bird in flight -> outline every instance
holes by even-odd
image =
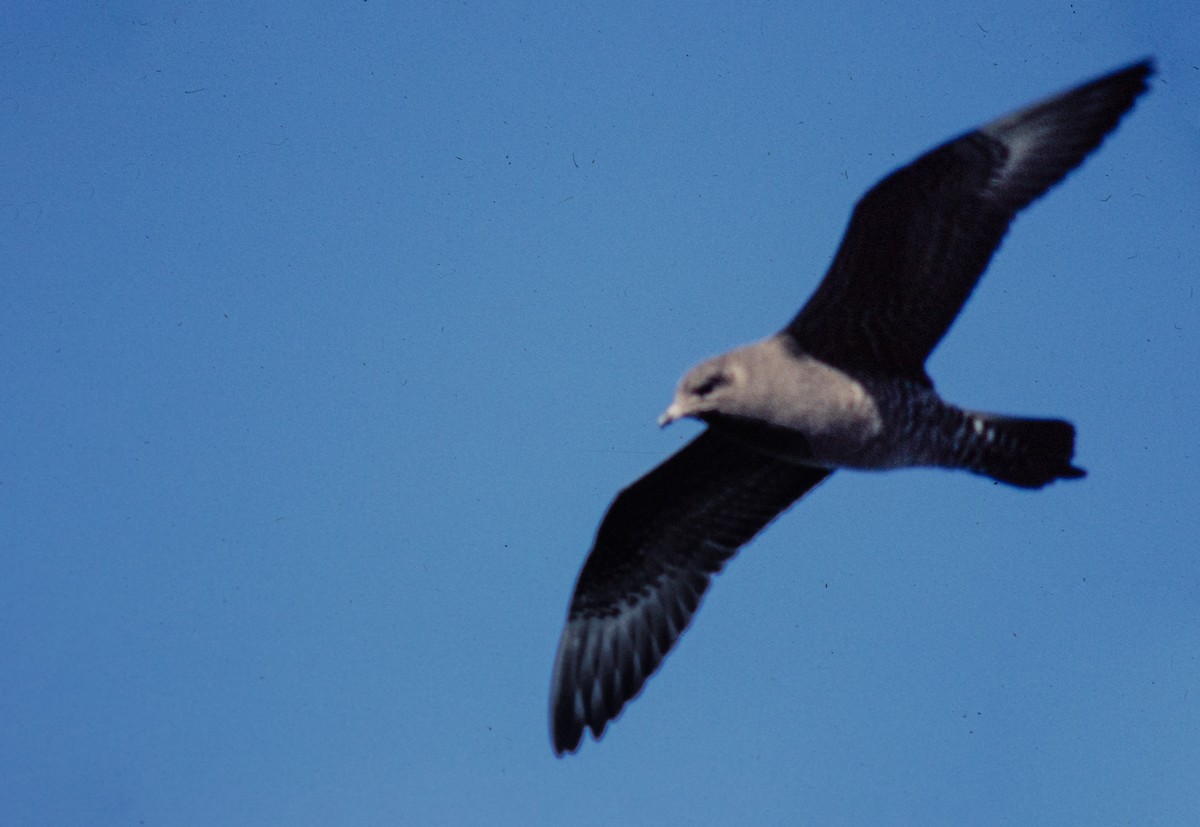
[[[1037,489],[1059,479],[1080,478],[1085,472],[1073,465],[1075,428],[1063,420],[1019,418],[962,409],[941,400],[925,370],[924,363],[960,311],[1017,213],[1062,179],[1095,149],[1146,89],[1154,64],[1147,59],[1004,117],[941,145],[883,179],[859,201],[831,266],[812,298],[780,333],[700,363],[683,377],[659,425],[689,416],[707,424],[706,430],[670,458],[618,494],[605,516],[577,581],[554,664],[550,700],[552,749],[559,755],[577,750],[587,728],[598,739],[659,665],[688,625],[711,579],[743,545],[837,468],[871,469],[928,466],[962,469],[1022,488]]]

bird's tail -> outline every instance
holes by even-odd
[[[1004,483],[1025,488],[1040,488],[1057,479],[1071,479],[1085,476],[1086,471],[1070,464],[1074,454],[1075,427],[1064,420],[1019,418],[965,411],[958,440],[958,457],[961,467]]]

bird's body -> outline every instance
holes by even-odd
[[[880,470],[916,466],[954,467],[1027,489],[1085,475],[1073,465],[1075,428],[1064,420],[1020,418],[965,410],[941,400],[923,366],[969,296],[1017,212],[1060,180],[1098,146],[1145,88],[1152,68],[1147,60],[1005,117],[936,148],[883,179],[860,200],[833,263],[814,295],[782,332],[705,361],[685,374],[660,424],[691,416],[708,424],[707,431],[618,495],[604,518],[578,581],[557,655],[551,691],[551,730],[555,752],[576,750],[587,727],[598,737],[661,662],[690,621],[711,578],[754,535],[837,468]]]
[[[1018,419],[963,410],[942,400],[927,380],[841,369],[803,351],[786,335],[778,334],[699,364],[680,381],[676,399],[659,420],[664,425],[683,416],[696,417],[737,437],[749,448],[791,462],[819,467],[879,470],[918,466],[959,468],[1023,487],[1039,487],[1059,477],[1074,478],[1084,473],[1070,465],[1074,435],[1073,426],[1061,420]],[[1033,437],[1038,434],[1055,445],[1028,459],[1040,466],[1036,472],[1001,460],[982,462],[985,454],[1021,448],[1018,423]]]

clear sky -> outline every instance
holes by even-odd
[[[0,812],[5,825],[764,824],[1200,824],[1200,278],[1200,16],[1167,2],[825,3],[642,4],[476,3],[115,3],[50,6],[16,0],[0,12],[0,653]],[[839,473],[757,538],[717,580],[682,644],[602,740],[558,761],[546,733],[550,670],[572,585],[613,494],[685,443],[698,425],[654,426],[682,371],[703,357],[772,332],[788,320],[823,275],[855,200],[886,172],[949,137],[1034,100],[1151,53],[1160,67],[1151,92],[1083,168],[1022,215],[929,369],[945,397],[972,408],[1073,419],[1086,478],[1031,494],[952,472]]]

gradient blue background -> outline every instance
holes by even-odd
[[[373,0],[314,6],[218,3],[7,4],[0,14],[0,807],[4,825],[650,824],[1200,824],[1200,296],[1200,16],[1169,2],[842,4],[397,4]],[[929,368],[947,398],[976,408],[1073,419],[1087,479],[1031,494],[950,472],[840,473],[759,537],[717,580],[690,633],[604,740],[561,762],[551,756],[546,723],[550,669],[570,591],[601,515],[616,492],[679,447],[697,426],[654,427],[682,371],[703,357],[778,329],[817,285],[857,197],[890,169],[969,127],[1150,53],[1160,62],[1153,90],[1082,170],[1023,215]]]

